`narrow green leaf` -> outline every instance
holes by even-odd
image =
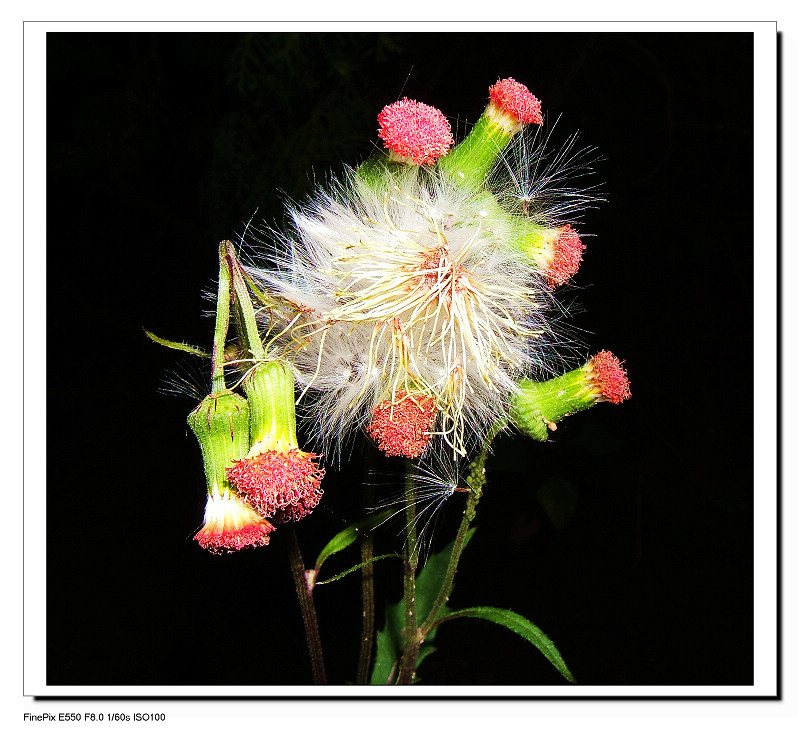
[[[402,555],[395,553],[390,553],[373,557],[350,568],[334,576],[330,577],[323,581],[316,582],[317,586],[328,584],[343,578],[347,575],[357,571],[366,565],[382,559],[391,558],[398,558],[402,559]]]
[[[394,513],[394,509],[388,509],[380,512],[346,528],[335,535],[321,551],[315,563],[315,569],[319,571],[323,563],[332,555],[342,550],[356,541],[361,533],[367,532],[373,529],[388,518]]]
[[[153,341],[166,347],[182,351],[202,357],[207,358],[211,357],[211,354],[197,347],[186,344],[182,342],[177,342],[164,339],[154,334],[146,329],[143,329],[146,335]]]
[[[451,612],[439,621],[440,624],[446,621],[462,617],[481,618],[506,627],[524,638],[538,648],[565,678],[572,683],[576,682],[555,645],[537,626],[522,616],[510,610],[488,607],[474,607]]]

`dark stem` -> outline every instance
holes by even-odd
[[[373,538],[370,532],[363,536],[361,543],[361,560],[365,563],[362,569],[362,629],[357,676],[357,684],[369,684],[370,672],[373,650],[375,618],[374,593],[374,565],[370,561],[374,555]]]
[[[294,527],[287,525],[286,546],[295,586],[299,601],[304,624],[314,684],[319,685],[327,684],[322,647],[313,598],[309,591],[305,577],[305,570],[301,552]]]
[[[368,684],[371,676],[371,667],[375,637],[374,567],[372,560],[374,555],[374,538],[371,531],[367,531],[363,535],[361,542],[362,582],[362,629],[357,672],[356,684]],[[377,457],[375,447],[369,444],[366,451],[363,473],[362,493],[363,513],[365,517],[371,513],[374,502],[373,490],[370,478],[372,471],[375,467]]]
[[[406,535],[403,555],[404,559],[404,595],[403,599],[405,618],[404,641],[404,651],[400,663],[397,684],[408,685],[412,683],[417,660],[422,641],[417,622],[415,580],[418,559],[416,521],[415,487],[412,473],[413,467],[412,462],[407,462],[405,481]]]

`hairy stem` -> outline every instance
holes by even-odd
[[[233,296],[231,290],[231,276],[229,264],[227,257],[227,246],[230,242],[224,241],[219,244],[219,279],[216,310],[216,317],[212,355],[212,392],[218,394],[226,391],[224,367],[225,344],[229,327],[230,315],[230,308]]]
[[[427,617],[419,630],[423,640],[436,625],[439,613],[448,600],[468,531],[476,515],[476,508],[479,502],[485,482],[485,465],[491,444],[498,433],[505,426],[504,422],[495,425],[488,434],[481,451],[470,464],[466,481],[468,488],[468,493],[466,505],[454,543],[447,569],[441,588],[433,605]]]
[[[405,489],[406,523],[406,533],[404,549],[404,595],[403,599],[405,618],[404,641],[404,651],[400,663],[397,684],[408,685],[412,682],[422,640],[417,620],[415,582],[418,557],[417,544],[415,490],[412,462],[408,462],[406,466]]]
[[[362,584],[362,628],[356,682],[358,684],[368,684],[370,679],[371,665],[374,646],[375,634],[374,570],[374,565],[372,561],[374,554],[374,538],[371,531],[365,531],[361,540]],[[362,487],[362,497],[365,515],[370,511],[374,501],[372,487],[368,478],[375,462],[375,447],[369,446],[367,453],[364,471],[364,483]]]
[[[288,526],[286,545],[295,586],[302,614],[311,664],[314,684],[319,685],[327,684],[321,640],[320,636],[312,593],[308,589],[305,577],[305,570],[301,552],[294,527]]]
[[[241,315],[248,348],[255,360],[264,359],[264,351],[258,329],[254,310],[242,268],[237,258],[234,245],[230,241],[226,241],[226,255],[230,270],[230,274]]]

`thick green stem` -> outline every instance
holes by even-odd
[[[326,685],[327,681],[321,641],[312,593],[310,592],[306,582],[304,565],[295,530],[291,525],[287,527],[286,545],[295,586],[302,613],[311,665],[314,684],[319,685]]]
[[[412,463],[408,462],[406,466],[405,489],[406,523],[406,534],[404,550],[404,595],[403,599],[405,619],[404,640],[404,652],[400,662],[397,684],[408,685],[412,682],[422,640],[418,625],[416,609],[416,572],[418,560],[416,521],[415,489]]]
[[[231,274],[227,254],[227,246],[231,242],[224,241],[219,244],[219,279],[216,312],[216,318],[212,356],[212,393],[217,394],[226,391],[224,368],[225,345],[230,321],[230,308],[233,296],[231,290]]]

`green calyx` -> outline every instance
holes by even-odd
[[[536,382],[526,379],[520,381],[518,391],[513,400],[510,410],[510,419],[518,429],[535,440],[547,441],[549,431],[555,430],[555,424],[567,416],[592,407],[597,401],[597,395],[592,385],[587,383],[585,369],[582,367],[545,382]]]
[[[250,435],[254,448],[258,447],[259,452],[268,449],[282,449],[297,448],[295,408],[295,389],[292,369],[287,363],[279,361],[270,361],[258,364],[248,374],[244,382],[244,389],[250,405]]]
[[[511,140],[513,134],[499,125],[484,113],[466,137],[437,163],[441,170],[469,188],[481,187],[495,162]]]
[[[207,395],[203,400],[189,415],[187,421],[190,428],[198,440],[202,453],[205,473],[209,492],[213,490],[215,486],[220,490],[226,485],[225,470],[233,460],[244,458],[247,454],[250,446],[249,402],[239,395],[230,391]]]

